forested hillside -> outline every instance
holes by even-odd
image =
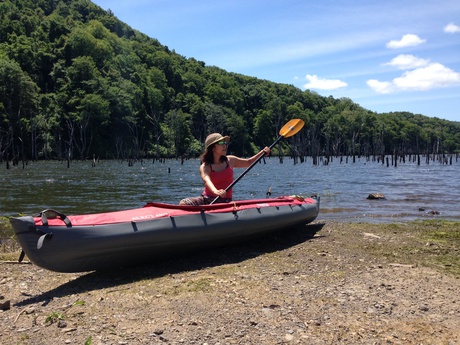
[[[241,155],[249,155],[258,147],[269,145],[276,139],[279,130],[290,118],[305,119],[306,126],[282,150],[282,154],[311,155],[371,155],[417,153],[460,153],[460,123],[408,113],[394,113],[378,114],[365,109],[347,98],[322,97],[311,91],[229,72],[193,58],[187,58],[119,21],[113,13],[104,10],[87,0],[2,0],[0,4],[0,162],[34,159],[86,159],[95,156],[100,158],[195,157],[201,153],[203,140],[209,132],[220,132],[232,136],[230,152]]]

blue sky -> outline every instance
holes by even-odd
[[[378,112],[405,111],[460,122],[460,1],[456,0],[334,0],[201,0],[197,1],[173,0],[92,0],[105,10],[110,9],[119,19],[187,58],[193,58],[229,71],[281,83],[291,84],[302,90],[309,89],[323,96],[347,97],[367,109]]]

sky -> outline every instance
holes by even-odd
[[[228,71],[280,83],[293,85],[302,90],[308,89],[324,96],[345,97],[367,109],[379,113],[397,111],[403,111],[460,122],[460,0],[262,0],[92,0],[105,10],[110,9],[117,18],[185,57],[203,61],[208,66],[216,66]]]

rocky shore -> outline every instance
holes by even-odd
[[[0,262],[0,338],[0,344],[288,344],[460,344],[459,223],[366,224],[317,221],[306,226],[272,234],[239,245],[207,251],[186,257],[108,272],[65,274],[46,271],[28,263]]]

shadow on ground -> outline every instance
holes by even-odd
[[[126,267],[109,271],[96,271],[86,274],[46,292],[26,299],[14,305],[18,307],[39,303],[47,304],[54,298],[64,297],[70,295],[123,285],[146,279],[153,279],[170,274],[175,274],[228,264],[238,263],[261,255],[286,249],[310,240],[322,229],[325,223],[315,223],[271,233],[253,238],[248,241],[223,247],[205,250],[165,260],[148,263],[131,267]]]

